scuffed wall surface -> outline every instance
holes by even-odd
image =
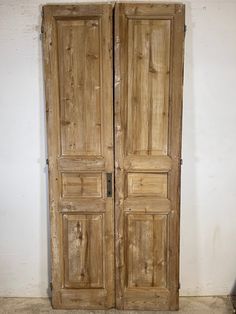
[[[236,128],[235,84],[236,80],[236,1],[191,0],[186,2],[187,20],[188,29],[186,37],[185,82],[183,138],[182,201],[181,230],[181,295],[203,295],[228,294],[236,278],[236,248],[235,244],[236,232],[235,224],[236,218],[235,166],[236,154],[235,138]],[[0,166],[0,296],[46,296],[49,282],[48,251],[47,183],[45,122],[42,65],[41,43],[39,38],[41,21],[41,7],[47,1],[31,0],[0,0],[0,81],[1,85],[0,102],[0,141],[1,145]],[[64,1],[49,1],[59,3]]]

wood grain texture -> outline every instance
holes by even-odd
[[[49,189],[51,222],[52,277],[52,299],[53,307],[57,308],[106,309],[114,306],[114,211],[113,198],[106,198],[106,172],[113,173],[113,116],[112,99],[113,95],[112,86],[112,5],[83,5],[47,5],[43,7],[43,27],[44,63],[47,117],[49,166]]]
[[[181,127],[182,103],[184,20],[184,4],[150,4],[120,3],[115,5],[114,22],[115,26],[114,37],[115,61],[113,70],[112,5],[44,5],[43,40],[49,162],[49,193],[51,232],[52,270],[52,303],[55,308],[78,309],[106,309],[115,306],[120,309],[155,310],[178,310],[179,268],[179,223],[180,189]],[[115,219],[114,217],[114,197],[107,197],[106,172],[113,173],[114,166],[113,149],[113,72],[114,70],[115,174]],[[114,256],[114,237],[116,255]]]
[[[127,186],[128,184],[127,191],[128,189],[127,194],[128,197],[149,196],[154,196],[162,198],[167,198],[167,174],[163,174],[143,173],[128,173],[127,176]]]
[[[61,151],[62,155],[92,155],[99,156],[101,151],[101,108],[100,89],[101,85],[99,69],[101,60],[100,53],[100,27],[99,18],[94,19],[72,20],[57,20],[58,44],[58,56],[60,95]]]
[[[93,197],[94,198],[98,198],[102,197],[102,178],[101,173],[80,173],[74,172],[70,173],[66,172],[62,172],[64,173],[61,173],[62,185],[61,183],[62,188],[61,195],[64,198],[70,198],[74,199],[79,198],[83,198],[87,197],[89,198]]]
[[[168,142],[168,114],[169,92],[170,29],[171,24],[169,20],[138,19],[128,19],[128,57],[128,81],[127,122],[126,135],[125,133],[126,143],[126,155],[166,155]],[[143,84],[146,88],[141,88]]]
[[[144,156],[126,156],[124,162],[124,169],[128,171],[149,172],[157,171],[161,173],[161,172],[165,173],[169,171],[171,169],[172,161],[170,157],[168,156],[150,156],[147,158]]]
[[[116,241],[116,304],[119,309],[154,310],[178,310],[179,268],[179,214],[180,180],[181,132],[183,63],[184,21],[184,4],[159,4],[117,3],[115,10],[115,156],[116,186],[115,219]]]
[[[127,282],[126,284],[128,288],[137,287],[151,287],[166,288],[167,284],[167,227],[166,229],[167,221],[167,215],[133,214],[129,214],[127,217],[127,225],[126,229],[127,237]]]
[[[77,215],[65,214],[63,217],[63,238],[64,252],[65,274],[65,288],[103,288],[104,286],[103,273],[104,275],[103,262],[104,231],[103,228],[103,218],[102,214],[96,215]]]

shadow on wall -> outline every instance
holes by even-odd
[[[194,26],[192,20],[192,12],[191,3],[185,1],[186,22],[187,28],[185,40],[184,84],[183,115],[183,129],[182,150],[183,164],[182,168],[181,185],[181,226],[180,230],[181,238],[180,246],[181,250],[180,259],[180,270],[181,286],[180,295],[186,295],[191,294],[191,291],[198,289],[197,284],[199,282],[198,243],[198,238],[199,234],[198,225],[197,199],[196,182],[196,173],[195,120],[194,121],[196,102],[195,104],[194,83],[194,73],[193,50],[193,30]],[[192,286],[196,284],[196,288]]]
[[[231,290],[230,295],[232,303],[234,309],[234,313],[236,313],[236,281],[235,279],[234,284]]]
[[[40,127],[41,143],[40,147],[43,148],[41,163],[41,209],[45,211],[40,216],[41,220],[40,229],[41,234],[43,232],[40,239],[41,259],[41,268],[40,270],[41,274],[47,273],[47,295],[51,298],[51,289],[50,284],[51,280],[50,251],[50,214],[49,209],[48,186],[48,167],[46,161],[47,155],[48,157],[47,150],[46,111],[46,104],[44,88],[44,81],[43,58],[43,52],[42,41],[40,41],[38,54],[40,60],[39,64],[40,100],[41,107],[40,108]],[[42,5],[40,5],[38,9],[39,14],[38,21],[38,25],[40,25],[41,30],[42,19],[41,15],[42,11]],[[45,248],[45,244],[47,244],[47,248]],[[45,267],[45,260],[47,261]]]
[[[235,296],[236,298],[236,281],[235,279],[234,284],[231,290],[230,295]]]

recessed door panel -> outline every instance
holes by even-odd
[[[60,20],[56,21],[57,29],[58,53],[59,81],[60,95],[60,121],[61,149],[62,155],[100,155],[101,151],[101,93],[100,89],[101,83],[100,73],[101,59],[100,45],[101,41],[100,35],[101,29],[101,19],[98,18],[90,19],[76,17],[78,19]]]
[[[152,215],[138,214],[127,214],[127,227],[126,231],[127,237],[127,262],[126,260],[128,278],[127,283],[127,288],[138,287],[157,287],[166,288],[167,286],[167,226],[167,215],[159,214]]]
[[[171,24],[171,20],[143,19],[138,19],[128,19],[127,31],[128,35],[127,41],[128,47],[128,79],[127,83],[128,87],[127,122],[126,141],[127,155],[166,155],[168,146],[168,120],[170,65],[170,46]]]
[[[65,287],[70,288],[103,288],[104,286],[103,252],[104,240],[103,219],[103,215],[81,215],[63,214],[63,237],[65,273]]]
[[[100,173],[95,173],[73,172],[63,172],[61,177],[62,193],[62,198],[76,199],[79,198],[101,198],[102,196],[102,174]]]
[[[167,198],[167,182],[168,178],[167,174],[153,173],[128,173],[127,176],[128,191],[127,196],[130,197],[147,196],[163,198]]]

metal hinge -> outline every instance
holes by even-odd
[[[41,41],[44,35],[44,32],[43,19],[42,21],[41,28],[40,39]]]
[[[50,282],[49,286],[52,292],[53,287],[52,282]]]
[[[184,34],[186,34],[187,30],[187,25],[185,23],[184,28]]]
[[[49,165],[49,161],[47,157],[46,162],[46,164]]]
[[[183,165],[183,159],[181,157],[180,161],[180,165]]]
[[[42,40],[44,32],[44,27],[43,23],[44,19],[44,12],[42,8],[41,14],[42,18],[41,23],[41,27],[40,40]]]
[[[181,287],[181,284],[179,282],[178,289],[182,288]]]

